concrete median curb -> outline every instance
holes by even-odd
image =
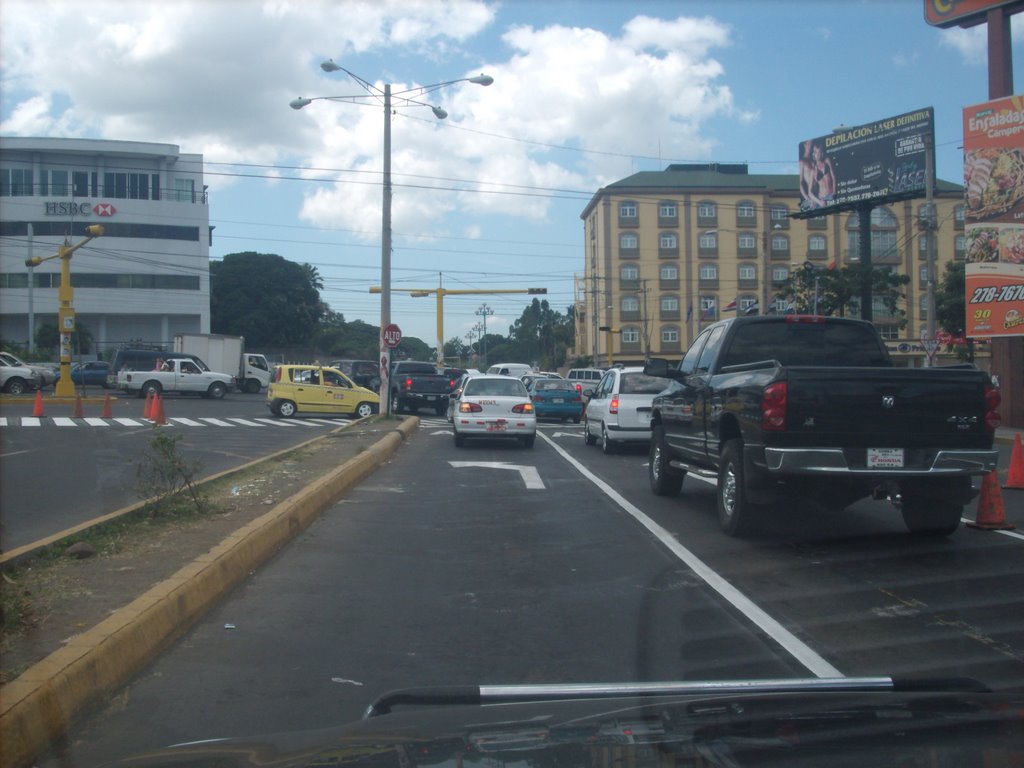
[[[130,679],[200,618],[217,600],[317,518],[320,513],[389,458],[418,427],[418,418],[408,418],[370,447],[226,538],[225,540],[88,631],[72,638],[67,645],[26,670],[22,675],[0,689],[0,766],[15,768],[28,765],[65,734],[78,715],[127,683]]]

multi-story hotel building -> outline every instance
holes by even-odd
[[[795,269],[827,269],[830,265],[847,266],[860,260],[860,217],[856,211],[809,219],[791,218],[799,209],[798,175],[749,174],[746,164],[669,165],[664,171],[640,172],[598,190],[583,212],[586,268],[576,279],[576,355],[591,357],[600,364],[641,361],[647,355],[678,358],[707,323],[742,312],[786,312],[787,304],[776,295]],[[894,355],[907,357],[905,365],[925,356],[920,340],[926,319],[928,233],[918,226],[923,198],[875,207],[871,216],[872,264],[911,276],[905,290],[906,327],[876,298],[872,318]],[[939,180],[934,191],[939,225],[936,234],[938,278],[948,261],[964,258],[963,187]],[[859,308],[848,314],[859,318]]]
[[[34,267],[26,267],[26,258],[54,256],[63,244],[83,241],[88,225],[102,224],[105,234],[72,253],[70,268],[77,324],[88,328],[99,352],[126,344],[168,344],[177,332],[210,332],[209,253],[211,234],[201,155],[181,153],[175,145],[122,141],[40,138],[1,138],[0,145],[0,336],[5,341],[29,347],[35,329],[44,324],[57,325],[58,293],[61,277],[61,258],[50,259]]]

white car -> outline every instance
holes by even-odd
[[[614,453],[620,445],[628,442],[649,443],[651,436],[650,418],[652,402],[655,396],[665,389],[668,380],[645,375],[642,367],[626,367],[607,370],[595,390],[588,390],[590,397],[584,413],[584,438],[587,445],[594,445],[600,438],[602,450],[607,454]]]
[[[13,395],[21,395],[28,391],[40,389],[43,385],[40,375],[34,370],[23,366],[13,365],[0,356],[0,390]]]
[[[455,401],[453,417],[454,440],[457,447],[463,447],[468,437],[500,438],[518,438],[527,449],[533,447],[536,435],[536,418],[533,404],[524,384],[517,378],[498,375],[483,375],[465,380],[460,397]]]
[[[59,370],[50,365],[44,365],[36,363],[29,363],[8,352],[0,352],[0,359],[8,365],[16,367],[26,368],[34,372],[41,387],[48,387],[54,384],[59,375]]]

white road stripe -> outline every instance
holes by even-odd
[[[191,427],[205,427],[207,425],[195,420],[183,417],[173,417],[167,420],[172,422]]]
[[[648,530],[667,548],[717,593],[775,641],[817,677],[845,677],[841,672],[783,626],[675,539],[670,532],[659,525],[570,455],[547,435],[540,433],[540,437],[607,496]]]
[[[218,419],[210,417],[201,417],[201,421],[218,426],[234,427],[235,425],[225,421]]]
[[[231,417],[230,419],[231,421],[244,426],[263,427],[265,425],[249,420],[241,418]]]
[[[275,426],[298,426],[285,419],[276,419],[258,418],[254,420],[264,424]]]
[[[37,417],[22,417],[21,424],[23,426],[36,427],[41,426],[41,419]]]
[[[147,422],[130,418],[124,417],[117,417],[113,420],[121,425],[128,426],[146,426]]]
[[[7,417],[0,417],[0,427],[7,427],[8,425],[8,421]]]
[[[56,426],[65,427],[74,427],[78,426],[73,418],[65,417],[53,417],[53,422]]]
[[[105,427],[110,425],[106,419],[94,417],[86,417],[84,420],[88,425],[93,426],[98,426]]]

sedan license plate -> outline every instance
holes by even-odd
[[[554,398],[553,397],[552,402],[557,404],[564,403],[564,398]]]
[[[867,448],[867,467],[872,468],[904,468],[904,449],[900,448]]]
[[[497,423],[488,425],[487,430],[489,432],[501,432],[506,431],[506,425],[503,423]]]

